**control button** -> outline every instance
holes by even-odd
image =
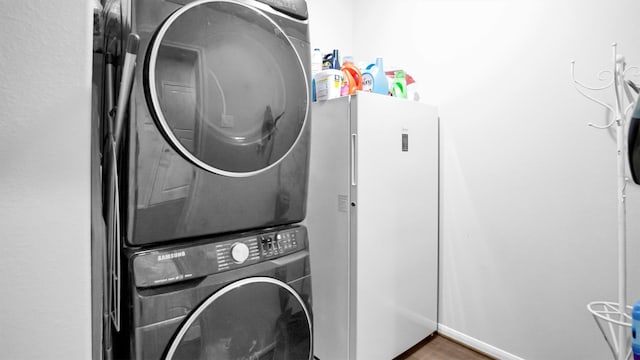
[[[249,248],[246,244],[242,243],[238,242],[240,243],[234,243],[231,247],[231,256],[235,263],[240,264],[244,263],[247,259],[249,256]]]

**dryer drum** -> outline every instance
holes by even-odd
[[[178,9],[165,20],[154,34],[148,47],[144,70],[144,90],[150,112],[161,133],[176,152],[195,165],[210,172],[226,176],[241,177],[251,176],[275,166],[290,152],[301,136],[309,112],[309,94],[307,76],[299,53],[279,25],[257,8],[234,1],[206,0],[191,3]]]
[[[238,281],[218,291],[206,300],[183,322],[166,351],[164,359],[168,360],[191,359],[216,359],[297,360],[312,359],[312,332],[310,312],[296,291],[281,281],[267,277],[254,277]]]

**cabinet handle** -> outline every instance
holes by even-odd
[[[351,183],[352,187],[357,185],[356,172],[356,163],[357,155],[356,157],[357,139],[357,134],[351,134]]]

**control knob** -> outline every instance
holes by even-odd
[[[245,262],[248,258],[249,256],[249,248],[246,244],[239,242],[238,243],[234,243],[231,247],[231,256],[233,260],[236,264],[241,264]]]

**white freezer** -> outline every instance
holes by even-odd
[[[312,109],[311,155],[307,217],[305,222],[308,227],[311,257],[315,355],[321,360],[389,360],[405,351],[435,331],[437,326],[438,232],[438,117],[436,108],[425,104],[369,93],[359,93],[353,96],[314,103]]]

